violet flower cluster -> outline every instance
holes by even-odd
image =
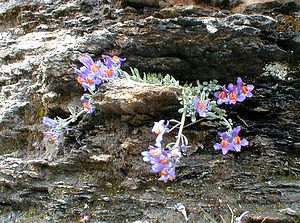
[[[239,78],[238,76],[236,85],[232,84],[233,83],[228,84],[227,89],[225,85],[222,87],[221,91],[218,91],[214,93],[214,95],[217,99],[217,104],[219,104],[219,105],[223,103],[226,104],[236,104],[236,102],[240,102],[244,101],[247,97],[251,97],[253,96],[252,91],[254,88],[254,86],[250,84],[246,85],[244,83],[240,77]]]
[[[225,125],[228,129],[227,131],[217,133],[220,137],[220,141],[213,146],[215,150],[220,150],[225,156],[229,151],[236,152],[241,152],[242,147],[246,146],[249,144],[247,140],[238,136],[242,128],[239,126],[232,128],[231,120],[227,120],[225,110],[216,107],[222,103],[229,104],[234,104],[243,101],[248,97],[252,97],[252,91],[255,87],[250,84],[245,84],[239,76],[236,85],[230,84],[227,87],[223,86],[221,91],[216,91],[222,86],[218,86],[213,82],[201,86],[200,84],[195,88],[188,86],[183,88],[182,92],[181,103],[184,107],[180,109],[182,113],[181,121],[169,120],[176,123],[170,130],[168,129],[169,121],[162,120],[154,123],[152,130],[157,136],[154,146],[149,146],[148,151],[142,152],[143,160],[151,164],[151,168],[150,172],[160,174],[159,180],[166,182],[175,178],[175,174],[176,166],[187,147],[188,143],[187,138],[181,133],[185,127],[185,116],[190,116],[193,123],[186,125],[188,126],[196,122],[196,114],[201,117],[211,120],[220,120],[220,124]],[[177,128],[179,128],[175,143],[170,143],[165,147],[169,149],[164,149],[162,144],[164,135],[167,133]],[[217,100],[215,101],[209,98],[210,93],[216,96]]]
[[[244,101],[248,97],[253,97],[252,91],[254,88],[254,86],[250,84],[245,84],[239,76],[237,79],[237,84],[235,85],[231,83],[226,88],[225,84],[220,91],[215,92],[214,95],[217,99],[217,104],[236,104],[236,102],[240,102]],[[218,133],[221,139],[221,143],[217,143],[213,146],[215,150],[221,150],[224,155],[225,155],[230,151],[236,152],[240,152],[242,146],[246,146],[250,143],[245,139],[241,139],[238,135],[242,127],[238,126],[232,129],[230,125],[229,131],[223,132]]]
[[[43,120],[43,124],[47,125],[49,128],[49,130],[45,132],[44,133],[45,137],[46,137],[52,142],[58,145],[59,145],[62,139],[63,134],[66,132],[70,131],[71,129],[63,125],[64,121],[60,118],[56,119],[52,119],[48,117],[44,117]]]
[[[102,84],[108,80],[116,77],[120,71],[121,63],[125,61],[126,59],[115,56],[111,57],[107,55],[103,55],[101,60],[95,61],[88,55],[83,55],[77,59],[84,65],[80,69],[74,68],[74,71],[77,75],[76,79],[86,92],[88,90],[92,95],[97,88],[97,86]],[[94,112],[95,107],[92,103],[92,96],[89,94],[85,94],[81,97],[81,101],[84,109],[77,113],[73,108],[70,108],[71,115],[69,118],[65,119],[58,118],[54,119],[45,116],[42,122],[50,128],[49,131],[44,132],[44,136],[50,140],[58,145],[61,143],[63,135],[71,129],[67,127],[71,122],[76,120],[81,114],[86,113],[90,114]]]
[[[111,57],[107,55],[103,55],[101,60],[95,61],[88,55],[83,55],[85,56],[81,56],[77,59],[84,65],[80,69],[74,68],[74,72],[78,75],[76,79],[77,79],[78,83],[83,87],[85,91],[88,90],[93,93],[96,89],[97,85],[100,85],[106,81],[106,80],[114,78],[118,75],[118,70],[120,69],[121,63],[125,61],[126,59],[115,56]]]
[[[215,150],[221,150],[223,154],[224,155],[225,155],[230,151],[236,152],[240,152],[242,146],[247,146],[248,144],[248,142],[245,138],[241,139],[239,135],[238,135],[242,127],[238,126],[237,127],[233,129],[226,132],[219,132],[218,135],[219,135],[221,139],[220,143],[217,143],[213,146]]]
[[[168,128],[169,122],[164,120],[160,120],[159,122],[155,122],[151,132],[156,133],[157,137],[154,146],[149,146],[147,151],[142,152],[143,158],[144,161],[150,163],[152,166],[150,172],[153,173],[159,173],[160,177],[157,179],[166,182],[174,180],[175,174],[176,165],[179,161],[182,156],[182,151],[185,147],[184,145],[180,146],[173,146],[170,150],[166,150],[162,147],[162,143],[164,134],[168,132]]]

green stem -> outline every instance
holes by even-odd
[[[168,133],[169,133],[179,126],[181,123],[180,122],[174,126],[169,130],[168,129]]]
[[[201,118],[203,119],[200,119],[194,122],[188,124],[183,127],[184,128],[186,128],[192,125],[204,120],[206,118]]]
[[[66,127],[71,123],[77,120],[77,118],[81,116],[83,114],[87,112],[85,110],[81,110],[80,112],[75,115],[77,116],[71,117],[70,116],[70,120],[65,123],[64,126],[65,127]]]
[[[180,125],[176,141],[174,146],[175,148],[178,147],[181,139],[181,134],[182,136],[183,129],[185,122],[185,120],[186,112],[183,112],[182,115],[180,123]]]
[[[232,127],[230,123],[229,122],[225,117],[221,116],[220,119],[222,119],[226,124],[229,129],[230,133],[232,131]]]

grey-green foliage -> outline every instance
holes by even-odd
[[[84,110],[79,109],[72,106],[69,106],[68,109],[71,115],[66,119],[62,119],[58,117],[59,121],[59,125],[62,126],[67,127],[67,125],[71,123],[76,121],[80,115],[84,113]],[[84,97],[90,101],[90,103],[93,103],[93,99],[91,94],[84,93],[83,96]]]
[[[227,127],[229,122],[231,125],[231,122],[229,121],[225,123],[226,111],[222,109],[217,105],[215,100],[210,100],[210,98],[214,92],[215,92],[221,88],[221,86],[217,84],[217,80],[213,80],[209,82],[204,82],[201,84],[198,80],[196,86],[191,85],[185,85],[182,90],[182,94],[179,98],[182,108],[179,109],[180,114],[181,113],[185,112],[191,119],[192,122],[195,122],[197,118],[197,113],[194,102],[194,98],[198,96],[198,99],[202,101],[205,100],[209,100],[208,104],[207,105],[210,109],[205,114],[205,118],[209,120],[221,119],[219,120],[221,120],[220,124],[224,125]]]
[[[178,101],[179,99],[181,106],[182,104],[182,108],[179,109],[180,114],[181,113],[185,112],[189,118],[190,116],[193,123],[194,122],[196,121],[196,112],[193,99],[197,93],[197,88],[191,85],[184,85],[182,89],[182,95],[178,97]]]
[[[204,81],[201,85],[200,83],[197,79],[197,85],[196,90],[197,88],[197,93],[199,94],[203,92],[205,92],[206,97],[208,97],[210,93],[212,93],[220,89],[221,87],[218,83],[218,81],[217,80],[213,80],[209,81],[210,82]]]
[[[191,84],[180,85],[179,81],[178,81],[173,77],[168,74],[164,76],[162,74],[148,73],[143,73],[143,76],[139,73],[138,69],[134,68],[130,68],[132,74],[125,73],[125,78],[128,80],[132,80],[138,82],[153,84],[162,85],[167,84],[182,90],[182,94],[178,98],[182,106],[179,110],[180,114],[185,112],[186,116],[190,117],[192,122],[196,122],[198,114],[196,110],[194,101],[194,97],[198,97],[201,101],[205,100],[209,100],[207,107],[211,108],[205,114],[205,118],[209,120],[213,120],[220,119],[220,124],[230,128],[231,123],[232,124],[231,120],[226,120],[226,110],[219,108],[215,100],[211,100],[210,97],[212,97],[213,93],[217,91],[221,88],[217,80],[206,81],[201,84],[198,80],[195,87]]]
[[[131,72],[131,76],[127,73],[125,73],[125,78],[128,80],[132,80],[137,82],[141,82],[145,83],[162,85],[164,84],[173,86],[174,87],[179,88],[181,87],[178,81],[174,78],[168,74],[164,76],[162,74],[158,73],[159,74],[153,73],[143,73],[142,77],[137,69],[135,68],[130,68]]]

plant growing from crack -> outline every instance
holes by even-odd
[[[95,61],[88,55],[83,55],[77,59],[84,65],[80,69],[74,68],[74,71],[77,75],[76,79],[81,86],[83,87],[84,91],[89,92],[84,94],[81,98],[83,108],[79,109],[76,109],[72,107],[69,107],[70,117],[64,119],[57,117],[53,119],[46,117],[43,118],[43,123],[49,127],[49,131],[44,132],[44,134],[49,140],[58,145],[60,144],[63,138],[64,134],[69,132],[72,129],[67,126],[76,121],[80,116],[86,113],[90,114],[94,112],[95,108],[93,104],[93,95],[97,88],[99,86],[110,80],[119,76],[121,71],[120,67],[122,62],[126,60],[115,56],[111,57],[107,55],[103,55],[101,60]]]
[[[175,122],[175,125],[169,129],[169,121],[162,120],[155,123],[152,130],[157,136],[156,142],[154,146],[149,146],[148,151],[142,152],[144,162],[149,162],[152,166],[150,172],[158,173],[160,175],[159,180],[166,182],[175,178],[175,174],[176,166],[185,151],[188,147],[188,138],[183,134],[183,130],[185,127],[186,117],[190,117],[192,124],[201,121],[205,119],[217,121],[218,124],[226,127],[227,131],[218,133],[221,139],[222,140],[214,145],[214,150],[221,150],[225,156],[229,151],[240,152],[242,146],[247,146],[249,142],[245,139],[241,139],[239,135],[241,129],[240,125],[233,128],[232,120],[226,118],[226,111],[218,106],[221,104],[235,104],[243,101],[248,97],[252,97],[253,85],[245,85],[241,78],[238,76],[236,85],[231,83],[226,87],[218,85],[217,81],[203,82],[201,85],[198,80],[196,86],[188,85],[180,86],[174,86],[181,89],[182,93],[179,99],[182,106],[179,110],[182,116],[180,121],[170,120],[170,122]],[[164,134],[173,131],[174,129],[178,129],[178,131],[175,142],[170,143],[163,147],[162,144]],[[139,76],[137,73],[135,76]]]
[[[68,119],[62,119],[58,117],[53,119],[44,116],[43,123],[49,126],[50,130],[44,133],[47,138],[59,145],[64,134],[70,131],[69,125],[77,120],[78,117],[86,113],[92,113],[95,109],[92,100],[97,87],[114,78],[124,78],[128,80],[152,84],[169,85],[182,91],[178,99],[182,106],[178,112],[182,114],[180,122],[174,119],[155,122],[151,131],[157,135],[154,145],[150,145],[147,151],[142,152],[143,160],[151,164],[151,172],[160,174],[159,180],[166,182],[175,178],[176,166],[189,146],[188,139],[183,133],[184,128],[201,121],[205,119],[217,122],[220,125],[225,127],[227,131],[217,133],[220,137],[220,141],[213,146],[215,150],[220,150],[225,156],[229,151],[236,152],[240,152],[242,147],[248,145],[248,140],[240,138],[239,134],[241,127],[239,126],[233,127],[232,120],[227,118],[226,111],[218,106],[224,104],[229,105],[244,101],[248,97],[252,97],[253,85],[244,83],[240,77],[237,78],[236,84],[230,84],[222,86],[218,85],[216,80],[200,83],[198,80],[195,86],[191,84],[182,85],[170,75],[163,76],[159,74],[143,74],[142,77],[137,69],[131,69],[131,75],[121,70],[121,63],[126,60],[116,56],[112,57],[106,55],[102,56],[102,60],[94,62],[90,55],[85,55],[78,58],[83,65],[80,69],[74,68],[74,72],[78,75],[76,79],[86,92],[90,92],[84,94],[81,98],[83,105],[83,109],[77,111],[73,108],[69,108],[71,115]],[[174,141],[165,145],[163,142],[164,135],[174,130],[178,130],[177,135]],[[186,126],[186,118],[191,118],[191,123]],[[170,123],[174,123],[174,126],[170,127]]]

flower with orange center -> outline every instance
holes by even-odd
[[[232,100],[236,100],[236,96],[237,96],[235,92],[231,92],[229,95],[229,99]]]
[[[228,146],[229,143],[228,143],[227,139],[222,139],[221,142],[221,146],[224,147]]]
[[[162,169],[159,173],[160,177],[159,180],[161,180],[165,182],[169,181],[169,180],[171,181],[175,179],[175,164],[174,164],[170,166],[166,169]]]
[[[162,170],[158,173],[162,176],[163,175],[167,175],[169,173],[165,170]]]
[[[83,104],[84,110],[85,111],[88,113],[92,113],[95,109],[95,108],[91,103],[89,99],[83,96],[82,95],[81,100]]]
[[[241,140],[239,136],[235,136],[233,139],[233,143],[236,144],[240,144],[241,142]]]
[[[228,96],[228,104],[236,104],[237,94],[237,86],[232,84],[231,82],[228,86],[229,95]]]
[[[198,104],[198,108],[201,109],[203,109],[205,105],[204,104],[204,103],[200,101]]]
[[[117,61],[118,60],[121,58],[117,56],[115,54],[112,58],[112,59]]]
[[[148,152],[150,152],[152,156],[156,156],[156,157],[160,155],[161,153],[159,149],[150,149],[150,151]]]
[[[77,76],[76,80],[77,80],[80,85],[84,84],[83,83],[83,78],[81,76]]]
[[[89,77],[86,77],[86,81],[89,85],[94,83],[94,80]]]
[[[162,153],[162,149],[154,146],[149,146],[148,149],[148,151],[144,151],[141,153],[143,156],[143,160],[146,162],[150,162],[148,163],[154,164],[159,162],[159,159]]]
[[[253,95],[251,91],[254,89],[254,86],[250,84],[245,85],[241,78],[239,76],[237,79],[237,90],[238,92],[237,101],[241,102],[245,100],[248,97],[252,97]]]
[[[248,141],[245,139],[241,139],[238,134],[239,134],[239,133],[241,129],[241,128],[242,127],[238,126],[233,129],[231,135],[232,133],[231,139],[232,137],[232,143],[235,151],[239,152],[241,151],[241,147],[243,146],[247,146],[248,145]]]
[[[221,142],[219,143],[214,144],[214,146],[213,146],[215,150],[221,150],[224,155],[225,155],[229,152],[227,151],[232,151],[234,150],[233,147],[232,143],[229,140],[229,136],[227,132],[219,132],[218,134],[221,138]]]
[[[174,177],[172,176],[168,176],[168,180],[171,181],[175,180],[174,179]]]
[[[152,166],[150,172],[153,173],[158,173],[160,176],[159,180],[164,180],[162,181],[166,182],[169,180],[173,180],[175,177],[175,166],[178,161],[177,157],[175,158],[172,157],[171,152],[173,150],[164,150],[164,149],[153,146],[149,146],[148,151],[144,151],[141,153],[143,157],[143,161],[150,163]]]
[[[220,99],[224,99],[226,96],[227,95],[226,92],[223,91],[219,93],[219,97]]]
[[[113,70],[112,69],[108,69],[107,71],[106,69],[106,75],[110,77],[113,75]]]
[[[197,112],[198,112],[199,116],[204,117],[206,116],[206,112],[211,108],[208,106],[207,107],[209,100],[201,100],[196,96],[193,98],[194,102],[194,107]]]
[[[95,64],[90,65],[92,66],[90,67],[92,72],[95,72],[100,69],[98,65],[94,63]]]
[[[54,129],[50,129],[52,130],[48,132],[44,132],[45,137],[49,139],[49,141],[50,141],[57,144],[58,145],[60,144],[61,140],[62,133],[58,132]]]
[[[49,138],[50,141],[55,142],[57,139],[58,138],[54,135],[51,135]]]
[[[107,55],[104,55],[102,56],[104,65],[108,67],[109,68],[116,67],[114,68],[119,68],[122,62],[123,62],[127,59],[121,58],[119,57],[115,55],[116,56],[111,57]]]
[[[166,164],[170,161],[166,158],[162,158],[164,159],[160,159],[160,163],[165,164]]]
[[[90,103],[88,102],[83,102],[83,107],[87,109],[91,108],[90,107]]]
[[[245,94],[249,91],[247,86],[242,86],[242,88],[241,89],[244,94]]]
[[[228,104],[228,94],[229,92],[225,85],[224,85],[221,90],[222,91],[218,91],[214,93],[214,97],[215,96],[217,100],[217,104],[221,104],[223,103]]]

